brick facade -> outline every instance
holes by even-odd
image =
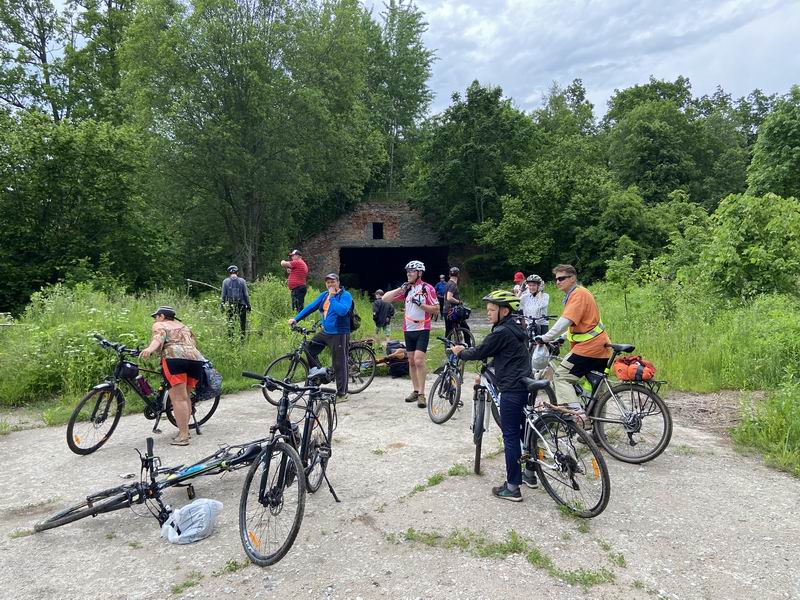
[[[361,204],[352,212],[342,216],[322,233],[311,238],[302,244],[303,255],[309,267],[311,277],[321,279],[328,272],[340,272],[340,248],[390,248],[422,246],[429,247],[441,245],[438,236],[417,211],[409,206],[405,200],[374,202]],[[374,239],[373,223],[382,224],[383,239]]]

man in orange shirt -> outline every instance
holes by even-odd
[[[571,404],[576,402],[576,396],[573,384],[592,370],[603,371],[611,354],[610,349],[606,346],[611,342],[601,321],[598,307],[593,295],[586,289],[578,285],[576,269],[571,265],[561,264],[553,269],[558,289],[565,293],[563,314],[545,335],[535,337],[537,343],[551,342],[567,330],[567,340],[571,342],[571,351],[562,360],[554,374],[553,383],[558,404]]]

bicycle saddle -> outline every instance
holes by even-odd
[[[261,446],[258,444],[252,444],[243,449],[239,455],[230,460],[231,466],[250,463],[261,453]]]
[[[550,381],[546,379],[538,379],[540,380],[525,377],[522,380],[526,387],[529,392],[537,391],[545,388],[550,385]]]
[[[635,348],[635,346],[630,344],[609,344],[610,347],[617,352],[627,353],[632,352]]]

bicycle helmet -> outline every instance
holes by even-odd
[[[495,304],[502,307],[506,307],[513,311],[518,311],[520,304],[519,298],[511,292],[506,290],[495,290],[482,298],[483,302]]]
[[[230,273],[238,273],[239,269],[236,265],[232,265],[228,267],[227,272]]]
[[[451,269],[450,267],[449,274],[452,276],[458,276],[460,273],[460,269],[457,267],[452,267]]]
[[[405,269],[406,271],[411,270],[416,270],[421,272],[425,272],[425,264],[417,260],[413,260],[406,264]]]
[[[533,274],[527,277],[526,280],[527,283],[536,283],[540,285],[544,282],[543,281],[542,278],[537,275]]]

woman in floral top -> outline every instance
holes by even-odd
[[[174,445],[185,446],[189,444],[189,422],[191,411],[190,390],[194,388],[202,376],[204,357],[197,349],[195,337],[190,328],[177,319],[175,309],[168,306],[161,306],[151,315],[155,320],[152,327],[152,340],[149,346],[140,352],[140,357],[145,360],[153,353],[160,352],[163,372],[170,385],[169,395],[179,431],[178,435],[170,442]]]

